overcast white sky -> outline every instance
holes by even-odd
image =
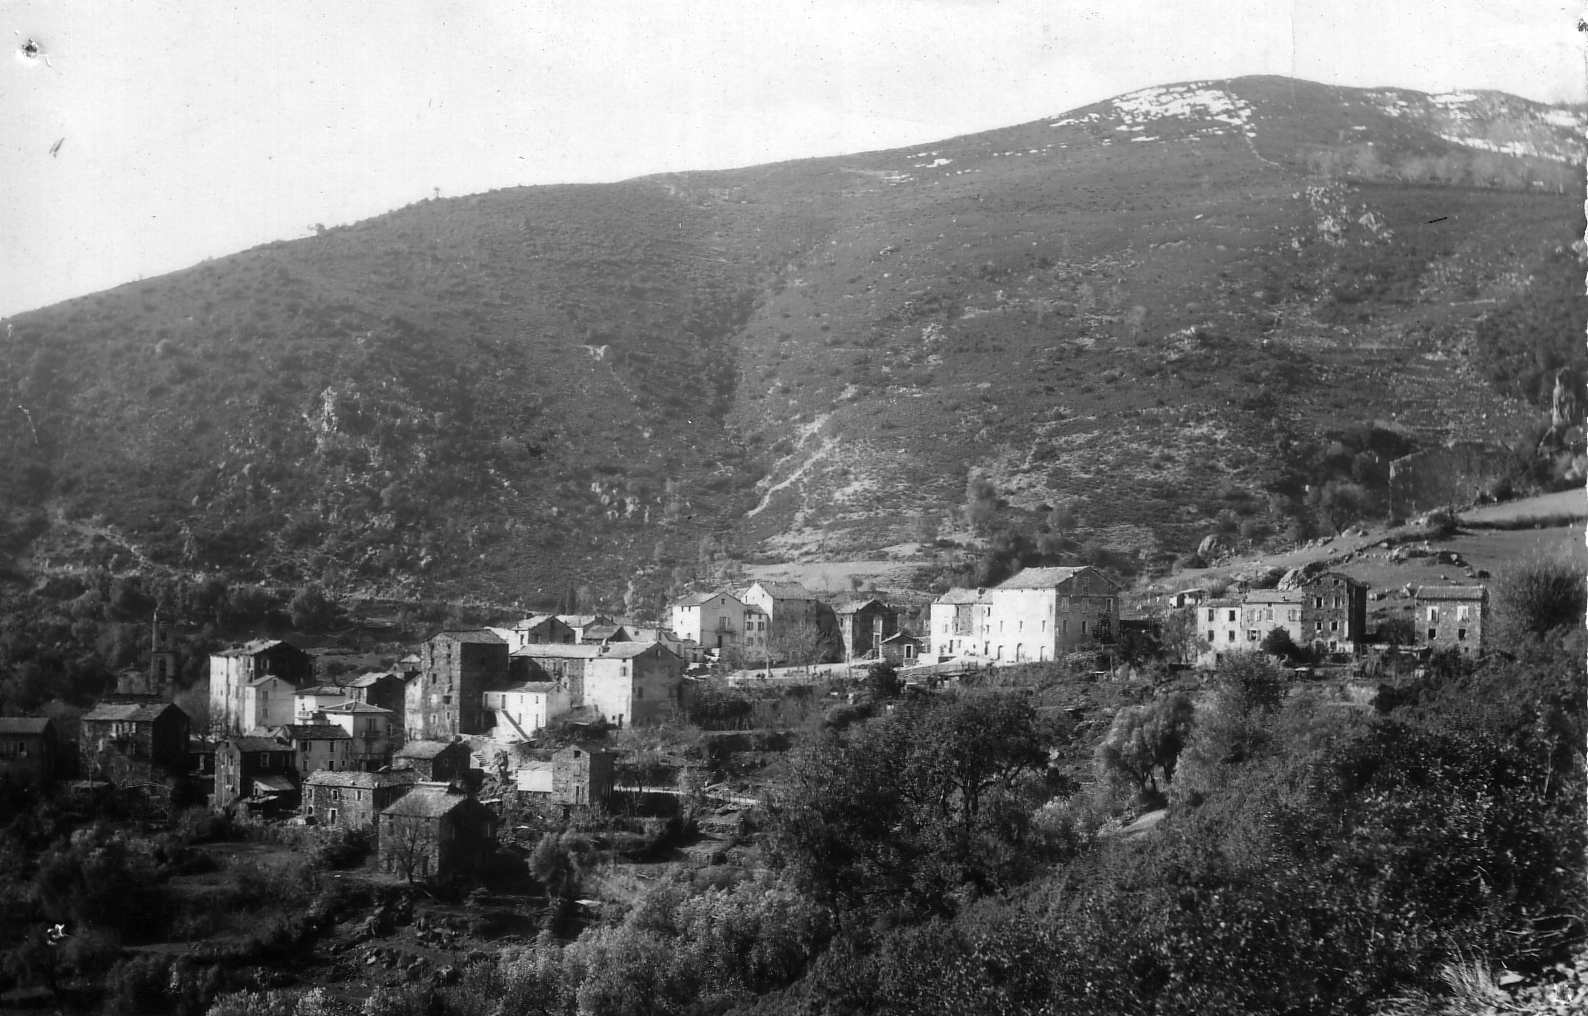
[[[518,184],[610,180],[659,171],[712,168],[915,144],[1047,116],[1135,88],[1180,80],[1272,72],[1345,85],[1395,85],[1420,89],[1496,88],[1544,101],[1585,100],[1580,4],[1549,0],[1314,0],[1309,4],[1232,0],[686,0],[520,0],[401,0],[379,4],[289,0],[76,0],[0,0],[12,54],[0,63],[0,314],[17,312],[276,239],[305,235],[311,223],[349,223],[440,191],[445,197]],[[41,47],[37,58],[21,54],[28,38]]]

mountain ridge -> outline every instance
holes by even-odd
[[[0,438],[7,469],[0,540],[19,582],[62,565],[124,567],[143,556],[169,568],[365,590],[546,600],[574,588],[651,603],[730,558],[839,554],[919,539],[1048,527],[1048,515],[1068,518],[1068,552],[1114,548],[1142,564],[1184,551],[1227,510],[1281,529],[1288,499],[1330,474],[1294,476],[1314,444],[1327,452],[1334,432],[1383,420],[1415,441],[1524,436],[1537,418],[1541,376],[1582,359],[1550,347],[1508,392],[1491,374],[1483,324],[1541,302],[1581,315],[1567,295],[1570,184],[1579,167],[1584,116],[1507,96],[1338,88],[1269,77],[1157,86],[1030,123],[903,149],[587,185],[520,188],[427,202],[299,240],[278,242],[8,319],[0,387],[15,407]],[[966,516],[972,474],[994,484],[992,522]],[[99,521],[100,546],[72,538],[58,518]]]

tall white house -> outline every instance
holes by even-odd
[[[681,639],[694,641],[704,649],[723,649],[741,646],[744,634],[746,605],[731,593],[720,591],[708,593],[690,594],[671,606],[672,632]]]
[[[1029,567],[995,587],[978,591],[978,601],[972,610],[979,610],[978,634],[980,643],[975,654],[994,661],[1010,663],[1059,659],[1071,652],[1113,644],[1118,630],[1120,586],[1094,567]]]

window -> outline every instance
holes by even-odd
[[[1431,627],[1427,629],[1427,637],[1428,641],[1434,641],[1437,637],[1437,629]]]
[[[1216,640],[1216,633],[1213,629],[1209,629],[1207,633],[1207,641],[1211,643]]]
[[[1464,605],[1459,605],[1456,610],[1456,619],[1459,621],[1466,621],[1470,619],[1471,614],[1471,610],[1470,606]]]
[[[1314,597],[1314,605],[1316,609],[1322,609],[1324,605],[1324,599],[1321,595]]]
[[[1338,620],[1330,620],[1330,632],[1337,632],[1339,628],[1339,624]]]
[[[1081,634],[1087,634],[1087,626],[1088,622],[1085,620],[1081,620]]]
[[[1235,622],[1237,619],[1235,610],[1232,609],[1228,611],[1228,622]]]
[[[1249,629],[1247,635],[1249,641],[1254,642],[1258,641],[1258,631],[1255,629]]]
[[[643,687],[636,687],[634,696],[636,700],[643,700]]]
[[[1236,634],[1235,630],[1231,629],[1227,631],[1228,641],[1232,643],[1236,641]]]
[[[1438,608],[1433,606],[1427,607],[1427,621],[1431,623],[1438,621]]]
[[[1463,641],[1467,639],[1468,629],[1464,627],[1458,629],[1457,637],[1458,641]]]

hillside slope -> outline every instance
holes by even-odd
[[[1549,370],[1581,362],[1580,276],[1568,246],[1580,232],[1581,115],[1491,93],[1437,96],[1253,78],[1151,89],[1030,124],[920,148],[597,186],[524,188],[431,202],[15,317],[3,330],[0,545],[22,580],[48,568],[161,566],[399,594],[413,591],[547,601],[571,589],[648,605],[715,554],[848,554],[958,529],[972,469],[993,484],[1005,523],[1028,526],[1057,506],[1075,537],[1149,556],[1184,550],[1222,511],[1278,520],[1273,492],[1293,496],[1342,431],[1380,421],[1402,444],[1520,436],[1535,423]],[[1563,336],[1536,350],[1516,338],[1543,331]]]

